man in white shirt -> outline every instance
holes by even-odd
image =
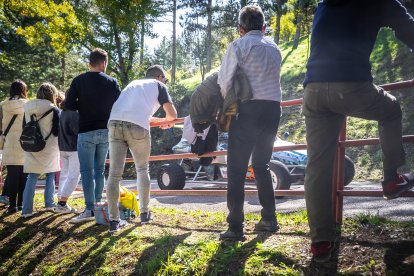
[[[237,115],[233,117],[230,124],[228,146],[228,182],[227,203],[229,211],[227,219],[229,226],[228,230],[220,234],[220,240],[245,241],[243,229],[244,225],[244,214],[243,210],[244,198],[244,186],[246,174],[248,167],[249,158],[252,157],[252,165],[256,180],[260,202],[263,207],[261,212],[262,218],[256,225],[256,231],[276,232],[279,228],[276,221],[274,193],[268,164],[270,160],[273,146],[279,123],[281,109],[280,108],[281,95],[280,80],[281,52],[275,43],[263,35],[265,31],[264,14],[259,6],[246,6],[239,12],[239,31],[241,37],[231,43],[222,62],[221,68],[218,77],[218,82],[220,86],[222,95],[226,97],[227,92],[231,89],[235,73],[238,68],[244,72],[248,79],[251,86],[253,96],[251,100],[244,102],[238,101]]]
[[[127,224],[124,220],[120,220],[118,207],[119,199],[119,187],[124,169],[126,155],[129,147],[132,154],[136,168],[141,223],[150,223],[152,219],[151,213],[148,208],[150,196],[150,182],[148,169],[149,159],[151,149],[150,122],[171,121],[177,118],[177,113],[165,84],[168,81],[161,66],[154,65],[147,70],[145,79],[137,80],[132,81],[121,93],[118,99],[113,105],[108,124],[109,132],[109,143],[110,165],[107,188],[107,192],[110,226],[109,232],[115,232]],[[155,118],[151,116],[157,111],[161,105],[166,114],[166,118]],[[165,126],[170,128],[174,124],[169,124]]]

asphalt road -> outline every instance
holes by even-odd
[[[393,220],[414,220],[414,198],[400,198],[388,201],[380,197],[344,197],[344,216],[348,217],[363,213],[383,216]],[[175,208],[183,210],[191,210],[220,211],[227,212],[226,197],[194,196],[152,196],[150,205],[154,206]],[[282,199],[276,199],[276,208],[277,212],[285,213],[297,211],[305,208],[305,200],[301,197],[286,197]],[[195,183],[187,182],[185,189],[205,189],[209,188],[216,189],[226,189],[226,184],[222,183]],[[260,212],[261,208],[257,196],[245,197],[245,213],[256,212]],[[379,183],[353,182],[346,189],[377,190],[381,190],[381,186]],[[135,187],[134,181],[124,181],[124,185],[131,188]],[[292,189],[303,189],[303,185],[292,185]],[[152,189],[158,189],[156,182],[152,180]],[[247,185],[246,189],[255,187]]]

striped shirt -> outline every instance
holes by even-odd
[[[218,75],[218,83],[220,86],[223,97],[225,97],[227,93],[231,88],[234,75],[238,65],[246,75],[252,88],[253,96],[252,100],[262,100],[281,101],[280,70],[282,58],[280,49],[273,41],[263,36],[262,32],[258,30],[254,30],[249,32],[242,37],[232,42],[227,50],[222,62],[221,68]]]

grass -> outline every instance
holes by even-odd
[[[279,234],[254,233],[254,223],[260,218],[260,214],[246,214],[246,225],[247,241],[242,243],[219,243],[217,234],[226,228],[225,214],[221,212],[185,211],[167,208],[154,208],[155,222],[150,225],[140,225],[134,222],[120,232],[114,235],[109,235],[107,227],[90,222],[72,225],[67,222],[75,214],[59,215],[48,212],[39,212],[31,219],[23,219],[18,215],[0,216],[0,275],[177,275],[314,275],[319,273],[347,275],[373,273],[378,275],[388,273],[402,275],[414,268],[414,260],[409,259],[414,253],[414,222],[392,222],[371,214],[362,214],[354,219],[346,219],[342,228],[342,236],[339,248],[339,255],[330,263],[320,266],[311,262],[308,250],[309,241],[306,211],[302,211],[289,214],[277,214],[281,230]],[[69,203],[79,209],[84,208],[81,199],[72,199]],[[43,205],[41,195],[37,194],[34,201],[38,210]],[[0,215],[5,210],[0,206]]]

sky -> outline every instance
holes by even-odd
[[[153,28],[153,32],[159,35],[158,36],[157,38],[153,38],[147,37],[146,36],[144,44],[148,49],[151,54],[155,51],[153,50],[156,49],[161,42],[164,36],[165,37],[170,40],[172,36],[172,31],[173,27],[172,22],[155,22]],[[177,37],[180,36],[184,29],[180,26],[179,21],[180,16],[185,14],[186,10],[178,10],[177,13],[177,20],[176,25]],[[173,18],[171,17],[167,19],[171,20]]]

